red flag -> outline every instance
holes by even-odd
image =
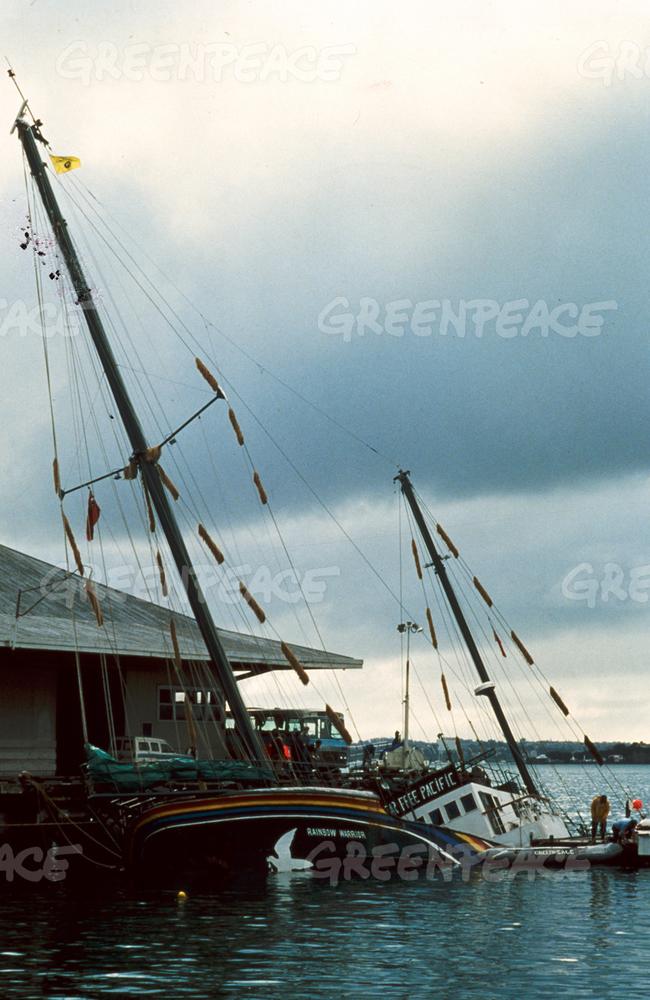
[[[507,655],[502,641],[499,636],[493,627],[493,635],[500,649],[502,656],[505,657]]]
[[[92,541],[94,536],[94,526],[98,521],[100,516],[101,510],[95,499],[93,494],[89,491],[86,530],[86,537],[88,541]]]

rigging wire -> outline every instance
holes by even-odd
[[[551,711],[551,707],[548,702],[548,690],[544,688],[537,674],[538,672],[550,689],[550,683],[539,666],[534,662],[532,672],[524,670],[524,676],[529,685],[533,686],[532,677],[536,679],[541,690],[536,690],[536,697],[547,715],[554,720],[554,727],[559,729],[559,720]],[[632,795],[630,791],[605,763],[601,768],[601,774],[610,791],[623,792],[628,799]],[[493,613],[500,624],[506,631],[506,639],[509,648],[514,654],[514,644],[510,639],[511,627],[494,601],[489,610]],[[468,584],[474,585],[474,574],[460,553],[458,558],[453,560],[453,564],[458,563],[459,571],[463,573]],[[503,675],[512,683],[504,664],[500,663],[495,650],[481,627],[487,646],[493,654]],[[567,718],[566,723],[581,743],[583,732],[581,732],[576,719]],[[438,521],[418,494],[418,501],[432,524],[437,525]],[[465,596],[467,605],[474,611],[463,584],[458,582],[458,574],[455,572],[455,579]],[[555,767],[556,777],[561,781],[567,791],[566,783]],[[532,720],[522,703],[522,707],[531,726]]]
[[[223,332],[219,330],[210,322],[212,321],[207,320],[205,316],[199,311],[199,315],[201,315],[204,320],[205,323],[210,325],[215,331],[221,335],[225,336],[225,335],[221,333]],[[184,339],[178,332],[179,331],[175,330],[176,335],[179,336],[179,337],[184,344],[188,350],[192,351],[192,350]],[[400,594],[399,598],[397,598],[399,604],[400,610],[401,612],[403,609],[403,599],[401,593]],[[328,513],[333,517],[332,513],[329,511],[327,507],[323,504],[322,503],[318,497],[316,497],[317,501],[318,499],[319,501],[326,511]],[[187,331],[192,337],[195,341],[197,343],[196,339],[189,329],[183,324],[184,327]],[[344,530],[340,524],[338,525],[346,536],[351,541],[352,541],[349,536]],[[255,358],[254,360],[251,355],[246,355],[250,358],[248,359],[254,362],[253,363],[259,364],[258,365],[260,368],[259,363],[255,362]],[[303,478],[305,477],[301,477],[307,486],[310,488],[305,479]],[[163,315],[162,312],[156,304],[157,303],[153,303],[159,310],[161,313],[161,315]],[[363,555],[360,551],[356,545],[355,546],[355,547],[359,553],[359,554]],[[137,285],[138,283],[140,288],[144,291],[144,289],[142,289],[142,285],[138,282],[136,281]],[[391,588],[388,588],[391,593],[391,596],[395,597],[395,596],[390,589]],[[377,450],[372,448],[370,445],[369,447],[378,454]],[[89,195],[94,198],[94,194],[93,196],[91,192],[88,192]],[[291,389],[289,390],[293,391],[290,386],[286,386],[285,384],[285,387]],[[516,696],[519,697],[517,693],[513,687],[513,691],[515,691]],[[338,521],[335,519],[337,518],[333,518],[335,522],[336,523],[338,524]],[[366,444],[368,443],[364,442],[360,439],[362,444]],[[288,456],[285,455],[284,457],[288,460]],[[247,409],[251,412],[249,407],[247,405]],[[297,471],[297,468],[296,470],[294,465],[294,471],[298,472]],[[276,446],[277,448],[277,443],[273,442]],[[166,321],[169,323],[170,321],[167,319]],[[268,372],[273,376],[271,377],[274,377],[272,373]],[[282,380],[277,380],[280,381],[283,385]],[[149,300],[153,302],[153,300],[151,299]],[[242,353],[248,353],[243,351]],[[239,398],[241,398],[241,395],[240,397],[238,393]],[[500,667],[503,665],[499,664]],[[120,240],[120,245],[122,245]],[[287,554],[288,557],[288,551],[286,554]],[[372,569],[372,566],[369,567]],[[109,229],[110,231],[110,227],[108,227]],[[281,451],[282,453],[282,449],[280,449]],[[316,496],[315,492],[314,495]],[[129,252],[127,251],[126,251],[127,253]],[[179,290],[177,289],[176,289],[177,291]],[[146,291],[145,294],[147,294]],[[272,437],[271,440],[273,440]],[[173,326],[172,328],[174,329]],[[308,402],[310,401],[305,401]],[[252,458],[251,461],[252,463]],[[370,565],[369,562],[368,564]],[[425,596],[426,598],[426,593]],[[525,708],[524,711],[525,713]],[[131,259],[133,259],[132,257]],[[162,271],[161,273],[163,273]],[[182,294],[181,292],[180,294]],[[191,302],[190,304],[192,304]],[[226,339],[228,339],[227,337]],[[236,344],[235,346],[237,346]],[[246,405],[245,403],[244,405]],[[384,455],[383,457],[385,457]],[[391,464],[393,464],[392,462]],[[312,492],[314,492],[313,490]],[[354,544],[353,542],[352,544]],[[376,575],[378,575],[377,573]],[[382,582],[384,582],[383,580]],[[243,400],[242,401],[243,403]],[[249,457],[250,459],[250,456]],[[511,684],[511,681],[510,682]],[[523,705],[522,706],[523,708]]]
[[[229,380],[225,378],[216,362],[207,354],[208,358],[219,373],[222,379],[241,402],[252,417],[310,492],[354,548],[370,570],[396,600],[395,594],[381,575],[343,527],[333,513],[311,486],[284,450],[261,422],[243,398],[241,393],[234,388]],[[194,350],[174,324],[153,299],[124,263],[104,235],[97,230],[100,236],[122,265],[128,271],[181,342],[190,353],[194,354]],[[155,290],[198,349],[205,352],[205,345],[201,344],[187,325],[175,312],[156,286]],[[152,282],[126,248],[126,253],[148,282]],[[73,200],[92,227],[96,228],[84,210]],[[205,323],[212,326],[211,321],[201,314]],[[122,242],[118,239],[119,244],[123,247]],[[107,226],[110,233],[114,232]]]
[[[118,261],[141,289],[189,353],[194,357],[195,349],[204,352],[224,382],[240,401],[247,411],[316,499],[342,532],[377,578],[386,586],[382,576],[374,567],[338,521],[330,510],[313,489],[266,427],[262,423],[240,393],[226,377],[215,359],[207,353],[205,347],[164,297],[159,287],[154,286],[155,291],[172,314],[174,318],[194,343],[193,348],[178,329],[130,270],[76,200],[70,196],[73,202],[88,222],[103,240],[115,256]],[[146,280],[151,281],[138,263],[115,235],[108,225],[107,227],[132,262]],[[214,324],[199,311],[201,317],[206,325],[214,328]],[[386,459],[393,467],[397,467],[396,463]],[[387,588],[395,600],[395,592]]]
[[[458,667],[458,671],[442,653],[439,648],[435,651],[438,657],[439,664],[444,664],[456,678],[469,696],[472,703],[476,704],[485,717],[483,721],[487,725],[486,734],[490,733],[490,726],[494,734],[498,733],[495,720],[485,704],[481,701],[473,702],[473,695],[475,684],[472,665],[469,660],[469,654],[461,637],[458,625],[446,602],[438,593],[438,587],[433,587],[433,594],[440,617],[445,626]],[[405,503],[405,510],[411,536],[414,539],[414,526],[409,508]],[[420,582],[425,606],[429,606],[424,576]],[[470,717],[464,705],[459,698],[459,703],[467,721],[473,729]],[[487,740],[495,736],[486,735]],[[452,725],[455,725],[452,717]],[[442,675],[442,665],[440,671]]]
[[[244,624],[248,629],[248,623],[244,618]],[[205,503],[206,510],[208,509],[208,505],[206,504]],[[198,484],[196,484],[196,481],[194,481],[197,488],[198,490]],[[338,677],[337,679],[337,684],[338,682]]]
[[[249,361],[261,372],[267,375],[347,435],[396,469],[398,464],[355,432],[332,416],[329,412],[319,406],[257,359],[236,340],[228,335],[203,313],[195,303],[181,290],[158,264],[149,256],[144,248],[133,238],[132,234],[128,234],[133,243],[154,268],[162,275],[175,292],[180,295],[205,323]],[[89,200],[96,202],[124,233],[125,231],[115,216],[80,179],[75,177],[74,181],[81,193],[86,195],[86,203],[90,205],[116,241],[137,267],[145,274],[119,238]]]

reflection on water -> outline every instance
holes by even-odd
[[[0,912],[0,996],[4,998],[78,998],[154,996],[168,998],[242,997],[323,1000],[380,995],[383,1000],[443,997],[458,1000],[474,998],[614,998],[646,995],[650,972],[645,943],[650,932],[650,874],[597,870],[589,872],[505,875],[493,881],[396,883],[345,883],[335,889],[306,875],[274,877],[269,883],[211,896],[194,895],[180,903],[173,893],[140,895],[119,890],[73,894],[62,885],[42,894],[7,894]],[[646,771],[641,767],[635,777],[640,794]]]

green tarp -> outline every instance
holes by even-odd
[[[232,782],[244,785],[265,785],[275,781],[272,769],[234,760],[196,760],[185,757],[172,757],[164,760],[133,763],[120,762],[101,749],[86,743],[86,772],[94,783],[111,784],[119,791],[132,792],[147,790],[170,783],[176,784],[201,781],[218,782]]]

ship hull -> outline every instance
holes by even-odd
[[[465,839],[390,816],[374,795],[330,789],[288,788],[240,792],[189,801],[175,801],[149,809],[134,822],[128,842],[128,869],[146,880],[183,885],[187,879],[225,879],[242,873],[264,875],[274,868],[277,843],[287,840],[291,860],[299,867],[311,866],[314,875],[330,881],[358,876],[364,878],[408,877],[427,867],[452,868],[460,864],[458,854],[476,853],[488,846],[481,842],[471,844]]]

